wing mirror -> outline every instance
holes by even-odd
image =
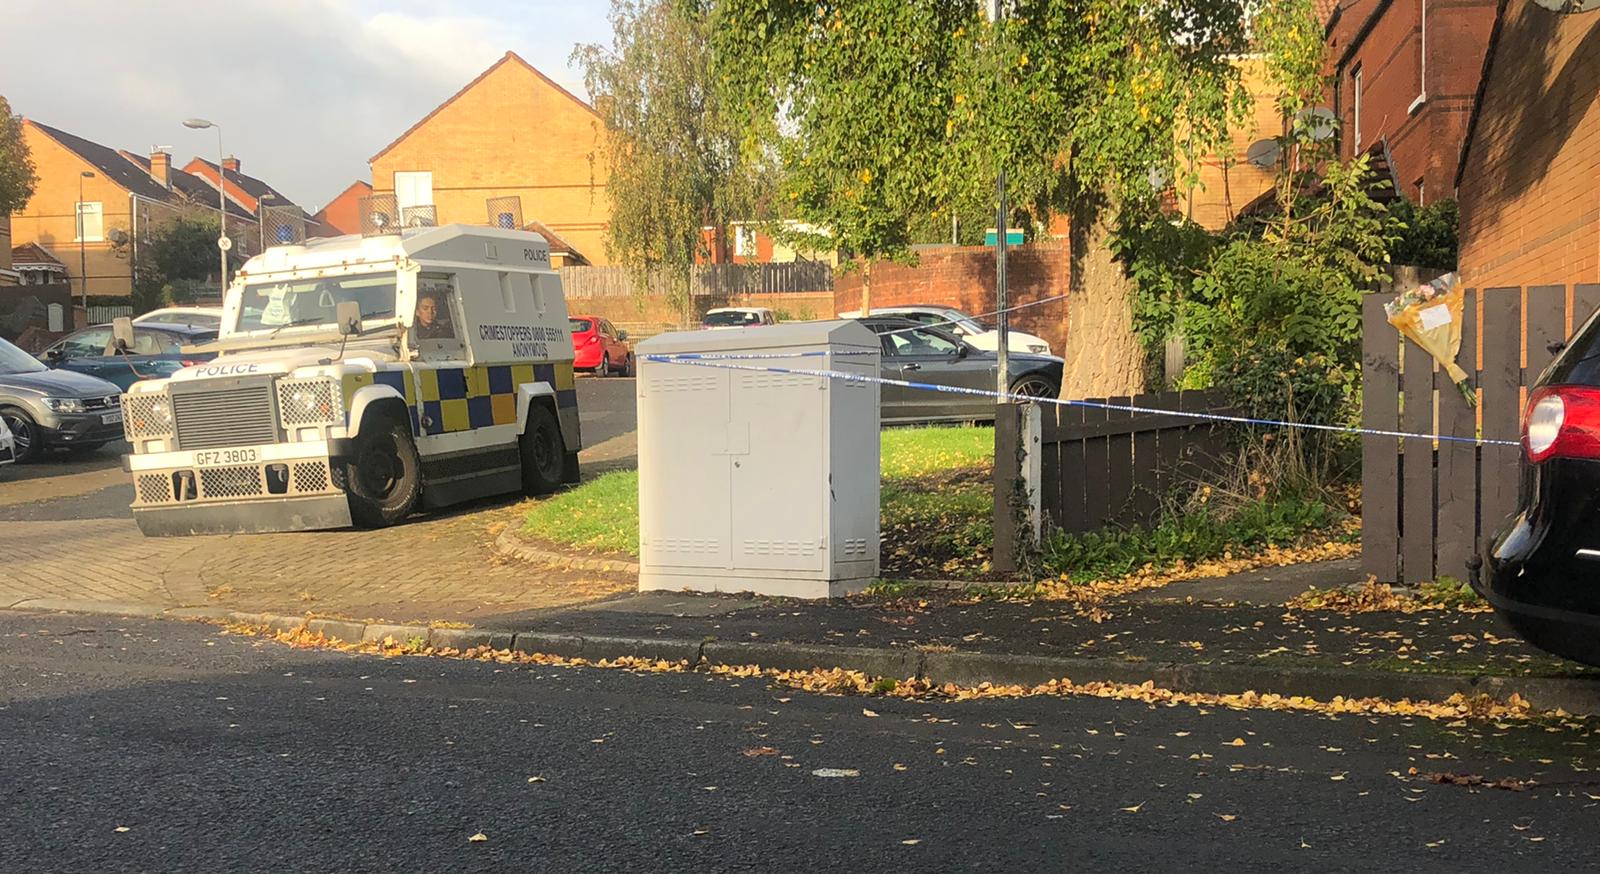
[[[336,320],[341,336],[349,336],[359,334],[361,330],[362,315],[359,301],[344,301],[337,304],[336,309]]]
[[[114,353],[124,355],[128,354],[134,343],[134,332],[131,317],[119,317],[113,320],[112,326],[113,336],[112,344]]]
[[[629,333],[625,330],[620,330],[617,334],[617,339],[620,341],[627,341],[629,338]]]
[[[965,359],[970,355],[970,347],[964,343],[958,347],[957,358],[959,359]]]

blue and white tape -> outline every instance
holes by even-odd
[[[939,392],[992,398],[997,401],[1024,402],[1089,408],[1120,412],[1168,415],[1212,422],[1350,434],[1401,439],[1419,439],[1487,446],[1520,447],[1519,441],[1408,432],[1266,419],[1182,410],[1172,410],[1085,400],[1069,400],[1028,396],[964,387],[942,385],[838,371],[735,364],[726,360],[680,355],[645,355],[642,360],[660,363],[814,377],[862,383],[872,383]],[[837,353],[815,351],[781,354],[773,357],[818,357]]]

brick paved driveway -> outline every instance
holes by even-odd
[[[86,600],[161,607],[218,606],[250,611],[313,612],[364,619],[472,621],[497,614],[573,605],[631,591],[637,583],[618,576],[553,571],[499,558],[489,547],[495,534],[520,516],[521,501],[492,500],[413,520],[388,530],[147,539],[135,528],[127,509],[132,492],[115,453],[110,448],[84,460],[58,460],[6,470],[0,483],[0,609],[45,600]],[[633,380],[579,381],[587,448],[582,459],[589,469],[633,463]]]

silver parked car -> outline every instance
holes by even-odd
[[[79,451],[91,451],[123,437],[120,389],[114,384],[94,376],[65,370],[52,370],[11,343],[0,338],[0,418],[12,436],[14,460],[20,462],[35,460],[46,449],[56,447]]]

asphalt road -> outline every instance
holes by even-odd
[[[1206,710],[1084,698],[940,702],[814,696],[754,680],[327,653],[223,634],[208,626],[70,616],[0,615],[0,871],[419,870],[618,871],[1208,870],[1539,870],[1592,868],[1600,858],[1592,838],[1600,786],[1583,764],[1595,758],[1593,740],[1572,729],[1442,725],[1421,720]],[[1439,785],[1406,775],[1410,768],[1540,780],[1522,792]]]

